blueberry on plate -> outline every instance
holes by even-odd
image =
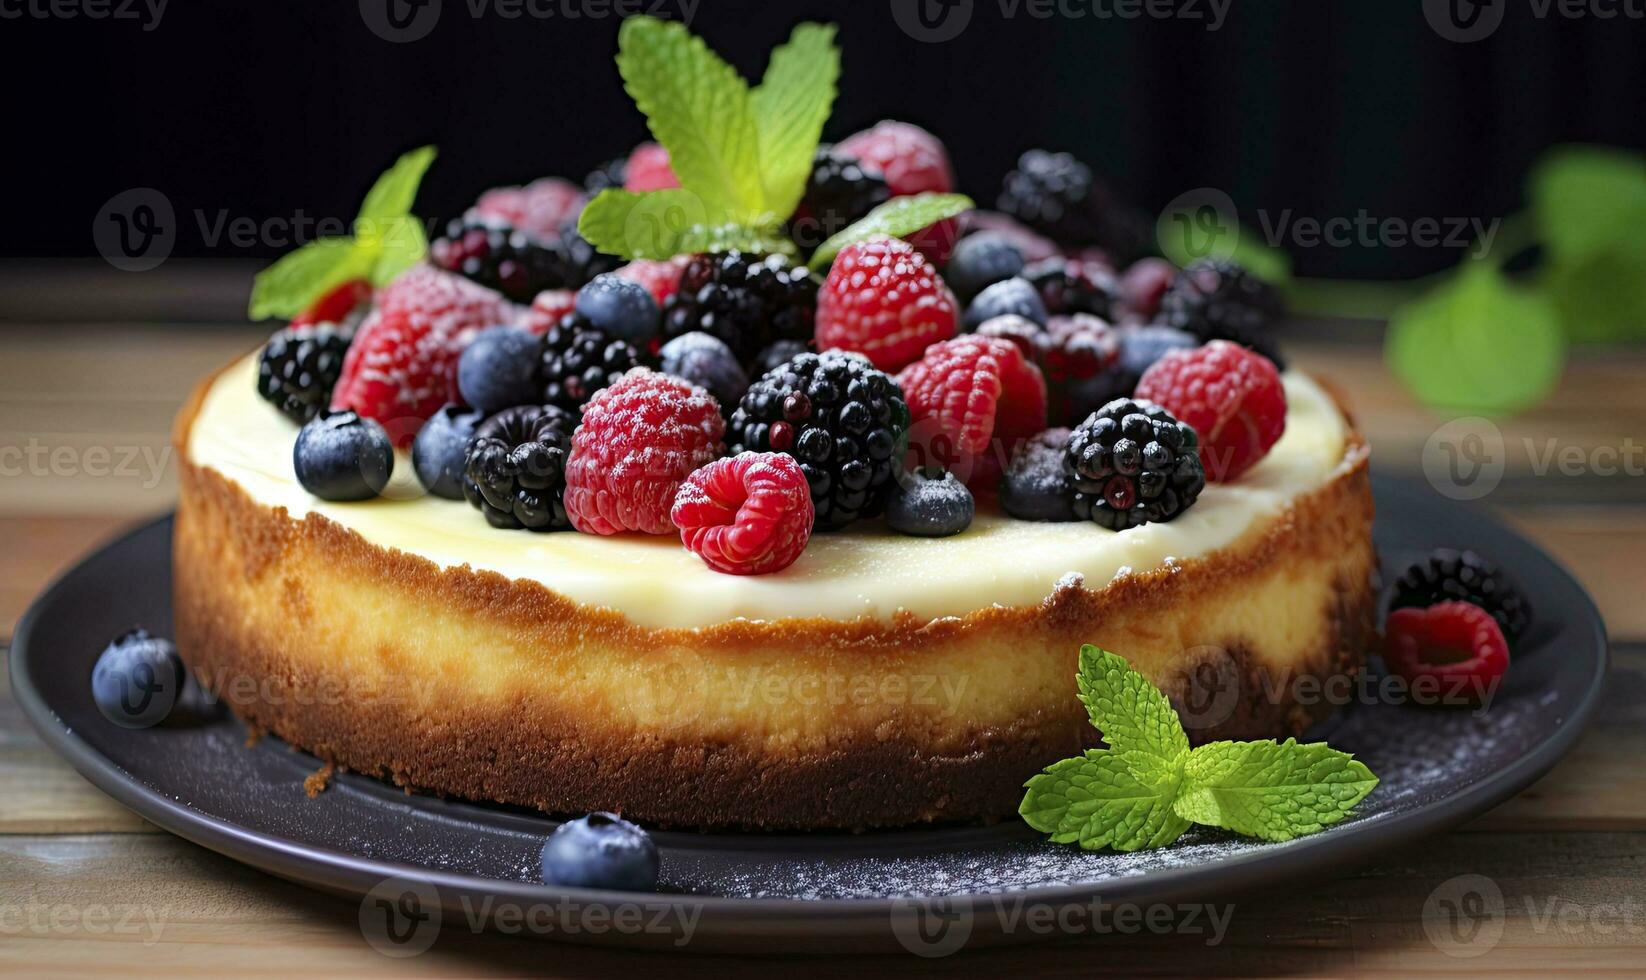
[[[611,813],[597,812],[560,825],[543,846],[540,859],[543,880],[547,883],[568,886],[633,891],[654,891],[658,879],[660,860],[656,845],[646,833],[637,826]]]
[[[1007,514],[1021,520],[1053,522],[1071,522],[1078,519],[1073,507],[1075,491],[1072,472],[1065,463],[1065,452],[1070,433],[1066,427],[1047,430],[1022,443],[1013,454],[1002,480],[999,500]]]
[[[730,347],[717,337],[702,331],[693,331],[670,340],[660,350],[660,369],[666,373],[706,388],[728,412],[735,408],[749,386],[749,379]]]
[[[488,415],[504,409],[537,400],[540,386],[538,371],[541,354],[541,341],[525,330],[512,327],[496,327],[478,333],[460,355],[457,371],[458,388],[463,400]]]
[[[293,451],[294,470],[301,485],[316,497],[332,501],[359,501],[377,497],[387,485],[394,461],[391,443],[382,426],[349,410],[325,412],[304,425],[297,437]]]
[[[431,493],[444,498],[458,500],[463,499],[462,483],[466,462],[468,444],[484,415],[479,409],[457,405],[447,405],[437,412],[420,428],[413,442],[412,453],[413,466],[420,483]]]
[[[132,729],[148,728],[164,720],[177,702],[185,681],[184,665],[174,645],[168,640],[152,636],[143,629],[132,629],[113,640],[97,659],[92,674],[91,683],[94,702],[105,718],[119,726]]]
[[[926,537],[945,537],[961,533],[969,527],[975,515],[975,502],[969,489],[951,473],[929,468],[905,474],[887,501],[886,515],[889,526],[903,534]]]
[[[1020,250],[999,233],[982,232],[962,239],[957,243],[943,271],[944,279],[962,300],[969,300],[989,285],[1018,275],[1024,269],[1025,260]]]
[[[643,347],[658,335],[661,329],[661,312],[654,298],[644,286],[611,273],[606,273],[596,277],[578,290],[575,300],[575,311],[607,335]]]
[[[963,317],[963,325],[966,330],[973,331],[984,322],[995,317],[1010,314],[1020,316],[1042,326],[1047,325],[1048,311],[1039,293],[1029,281],[1020,277],[1013,277],[996,282],[981,290],[967,307]]]

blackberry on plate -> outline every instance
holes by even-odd
[[[1026,225],[1068,247],[1094,245],[1106,250],[1115,261],[1128,262],[1145,252],[1150,230],[1147,220],[1137,212],[1118,203],[1087,166],[1069,154],[1031,148],[1020,156],[1017,167],[1006,175],[997,202],[998,209],[1022,221]]]
[[[1032,264],[1021,273],[1038,292],[1048,312],[1053,316],[1085,313],[1112,320],[1120,289],[1118,282],[1109,270],[1097,262],[1074,258],[1056,257]]]
[[[1074,509],[1077,516],[1117,531],[1147,523],[1171,521],[1195,503],[1207,480],[1198,454],[1199,440],[1194,430],[1154,403],[1117,398],[1086,419],[1070,435],[1064,458],[1074,475]]]
[[[264,347],[259,360],[258,394],[295,422],[303,425],[326,408],[341,372],[344,358],[354,334],[354,326],[324,323],[309,327],[284,328],[274,333]]]
[[[1446,601],[1463,601],[1482,608],[1493,617],[1512,647],[1528,627],[1531,615],[1530,603],[1507,579],[1496,565],[1472,550],[1435,549],[1427,558],[1410,566],[1395,583],[1390,608],[1427,607]]]
[[[450,222],[443,235],[430,244],[430,258],[435,265],[493,289],[517,302],[528,303],[543,289],[577,289],[599,273],[614,269],[620,260],[596,252],[592,245],[571,230],[552,238],[535,237],[502,222],[470,214]]]
[[[1285,366],[1269,330],[1282,311],[1282,302],[1276,289],[1232,261],[1216,259],[1194,261],[1181,270],[1160,300],[1156,322],[1191,333],[1203,342],[1218,339],[1228,340],[1248,347],[1267,357],[1283,370]]]
[[[611,337],[593,326],[581,314],[571,313],[547,330],[541,339],[540,370],[543,384],[542,402],[576,413],[595,392],[607,385],[620,374],[640,365],[640,355],[634,346],[625,341]]]
[[[696,255],[683,268],[679,288],[665,306],[663,331],[665,340],[698,330],[723,340],[747,365],[767,346],[778,340],[812,341],[819,283],[804,266],[792,264],[783,256],[731,251]]]
[[[791,235],[802,248],[813,249],[890,198],[890,191],[884,178],[875,170],[850,157],[835,152],[827,145],[818,147],[805,192],[790,223]]]
[[[566,465],[576,421],[572,414],[552,405],[511,407],[488,418],[477,427],[467,449],[463,486],[464,497],[495,527],[548,531],[572,527],[563,500],[566,478]]]
[[[823,354],[803,353],[765,374],[748,389],[730,420],[727,438],[732,455],[747,451],[787,453],[800,463],[811,490],[818,530],[833,530],[882,511],[887,493],[893,489],[910,422],[910,411],[897,384],[859,355],[834,350]]]

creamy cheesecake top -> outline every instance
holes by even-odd
[[[327,502],[309,495],[293,474],[292,451],[298,427],[257,396],[255,352],[221,373],[212,384],[189,433],[186,454],[191,463],[214,469],[263,505],[284,508],[297,520],[314,512],[356,532],[372,544],[421,556],[443,567],[468,566],[538,583],[578,603],[618,610],[639,626],[654,628],[706,626],[740,618],[754,620],[806,617],[890,619],[902,610],[922,620],[964,615],[983,607],[1036,605],[1077,576],[1093,590],[1130,571],[1149,569],[1225,547],[1299,495],[1326,483],[1343,463],[1349,425],[1331,398],[1307,376],[1291,371],[1282,375],[1289,406],[1285,434],[1262,461],[1231,484],[1209,484],[1196,504],[1175,520],[1114,532],[1089,522],[1041,523],[1014,520],[983,504],[969,530],[953,538],[927,539],[896,534],[878,520],[861,521],[845,531],[815,534],[801,557],[784,571],[760,576],[735,576],[712,571],[675,536],[596,536],[567,531],[545,533],[491,528],[471,505],[426,494],[417,481],[408,455],[398,453],[391,482],[382,499],[355,503]]]

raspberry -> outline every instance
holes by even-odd
[[[374,292],[371,283],[365,279],[350,279],[334,287],[310,304],[308,308],[291,320],[288,326],[293,329],[313,326],[326,323],[343,324],[358,310],[370,304]]]
[[[1524,635],[1531,618],[1531,604],[1495,564],[1473,551],[1442,548],[1433,551],[1425,559],[1410,566],[1395,583],[1390,608],[1424,607],[1444,601],[1457,600],[1468,602],[1491,613],[1511,647]]]
[[[931,133],[909,123],[885,120],[842,141],[835,149],[839,153],[881,173],[893,197],[928,192],[951,192],[955,185],[952,167],[943,144]],[[912,244],[939,266],[946,261],[959,235],[959,225],[955,218],[941,220],[907,237]]]
[[[918,359],[929,345],[955,336],[959,303],[930,263],[907,242],[883,236],[847,245],[836,257],[818,297],[815,338],[820,349],[844,349],[863,353],[877,368],[893,372]]]
[[[1176,269],[1168,260],[1154,257],[1140,259],[1130,265],[1121,276],[1120,283],[1122,312],[1145,322],[1156,316],[1161,300],[1176,277]]]
[[[1272,362],[1255,352],[1229,341],[1213,341],[1201,347],[1167,354],[1145,372],[1136,387],[1136,398],[1157,403],[1195,429],[1200,438],[1202,459],[1210,482],[1225,482],[1236,478],[1264,457],[1285,430],[1287,405],[1282,381]]]
[[[380,290],[376,306],[359,327],[347,353],[331,401],[332,409],[348,409],[383,424],[399,448],[409,446],[421,424],[447,403],[460,401],[455,371],[462,350],[477,331],[519,319],[519,310],[497,293],[427,265],[417,265]]]
[[[939,465],[956,472],[974,489],[993,489],[1007,460],[1021,441],[1046,428],[1047,396],[1043,376],[1009,340],[971,335],[932,345],[921,360],[905,368],[897,378],[912,415],[911,448],[918,446],[927,458],[912,454],[915,465]]]
[[[1509,666],[1508,645],[1496,621],[1489,612],[1465,601],[1447,601],[1425,608],[1400,608],[1389,612],[1385,628],[1384,660],[1389,669],[1412,685],[1425,678],[1440,682],[1441,703],[1467,702],[1478,706],[1488,698]]]
[[[814,508],[806,476],[794,458],[782,453],[743,452],[737,456],[716,460],[693,472],[678,488],[670,514],[686,548],[701,557],[709,567],[728,574],[757,575],[781,570],[794,562],[808,545],[814,519]]]
[[[533,300],[530,306],[521,315],[516,325],[537,336],[541,336],[575,310],[576,291],[561,288],[541,291]]]
[[[675,294],[679,287],[683,270],[691,257],[683,255],[666,260],[635,260],[614,270],[614,274],[623,279],[638,283],[646,288],[661,309],[669,298]]]
[[[528,234],[543,238],[557,237],[565,225],[577,216],[587,199],[583,189],[562,178],[546,177],[524,186],[497,187],[482,194],[472,210],[478,216],[507,224]]]
[[[625,166],[624,189],[635,192],[676,188],[682,186],[670,166],[670,160],[668,150],[656,143],[647,142],[639,145],[633,150]]]
[[[636,368],[596,394],[584,407],[582,422],[574,432],[566,474],[565,507],[573,526],[584,533],[608,535],[631,531],[662,535],[674,529],[669,513],[680,485],[691,473],[720,455],[725,425],[717,402],[702,388],[650,370]]]

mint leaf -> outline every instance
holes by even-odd
[[[434,146],[425,146],[406,152],[376,180],[364,199],[359,210],[357,222],[361,224],[377,223],[386,225],[410,214],[421,180],[437,154]]]
[[[616,60],[627,90],[645,116],[653,136],[670,152],[670,165],[683,187],[699,195],[712,221],[756,222],[768,217],[760,169],[759,146],[747,85],[735,71],[681,25],[644,15],[625,19],[619,33],[619,53]]]
[[[1162,846],[1179,838],[1191,822],[1177,815],[1171,808],[1182,780],[1184,757],[1169,763],[1150,754],[1091,749],[1082,756],[1059,762],[1029,780],[1019,812],[1025,821],[1057,843],[1077,843],[1088,851],[1108,847],[1122,852]]]
[[[788,42],[773,51],[760,85],[751,92],[766,206],[777,217],[786,218],[794,212],[805,190],[822,130],[833,103],[840,66],[840,50],[834,45],[835,26],[810,23],[797,24]]]
[[[849,244],[878,236],[903,237],[914,233],[936,222],[971,209],[976,205],[966,195],[928,192],[896,197],[876,207],[865,216],[828,239],[813,254],[810,264],[815,271],[825,270],[842,248]]]
[[[1086,706],[1090,720],[1113,750],[1149,753],[1173,761],[1189,751],[1189,743],[1179,718],[1166,697],[1123,658],[1088,643],[1080,648],[1077,681],[1080,701]]]
[[[389,223],[380,238],[375,238],[369,247],[374,258],[367,278],[375,285],[385,284],[422,260],[428,249],[428,244],[422,221],[415,216],[407,214]]]
[[[1350,755],[1321,743],[1301,744],[1290,738],[1281,744],[1271,740],[1248,742],[1215,742],[1196,748],[1189,756],[1174,810],[1183,819],[1277,842],[1314,832],[1342,820],[1379,782],[1369,769]]]
[[[1568,337],[1578,342],[1612,342],[1646,337],[1646,238],[1639,233],[1646,224],[1646,162],[1637,154],[1601,147],[1572,146],[1551,151],[1533,172],[1529,182],[1529,194],[1545,251],[1545,272],[1542,279]]]
[[[752,227],[731,222],[711,222],[700,197],[685,188],[635,193],[608,188],[592,199],[579,216],[578,231],[600,251],[629,258],[660,259],[683,253],[737,249],[752,251],[793,253],[793,244],[776,230]]]
[[[348,280],[365,277],[372,271],[374,257],[356,247],[354,239],[345,236],[314,240],[280,258],[272,265],[257,274],[253,283],[248,312],[249,317],[255,320],[270,317],[291,318],[301,313],[321,295]]]
[[[1471,262],[1443,284],[1397,310],[1390,323],[1385,350],[1391,369],[1421,400],[1440,411],[1504,415],[1541,401],[1557,385],[1564,362],[1564,341],[1555,307],[1542,293],[1514,285],[1496,268],[1486,262]]]

